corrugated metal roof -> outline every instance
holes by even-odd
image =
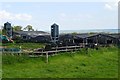
[[[120,38],[120,34],[109,34],[109,36],[111,36],[115,38]]]
[[[85,38],[97,35],[99,34],[93,34],[85,33],[83,34],[78,34],[74,36],[80,38]]]
[[[13,33],[18,34],[33,36],[46,35],[51,35],[49,33],[42,31],[18,31]]]
[[[87,38],[100,35],[113,38],[120,38],[119,34],[101,34],[103,33],[96,34],[98,33],[94,34],[96,33],[92,34],[87,33],[83,34],[78,34],[74,37],[83,38]]]

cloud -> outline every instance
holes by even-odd
[[[108,4],[105,4],[105,8],[111,10],[113,10],[112,6]]]
[[[105,5],[105,9],[112,10],[117,10],[118,6],[118,4],[119,0],[114,1],[116,2],[107,2]]]
[[[30,21],[32,18],[32,16],[28,14],[24,13],[20,14],[16,14],[8,12],[4,10],[1,10],[0,13],[0,19],[3,20],[15,20],[26,21]]]

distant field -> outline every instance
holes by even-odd
[[[3,55],[3,64],[2,66],[3,72],[2,74],[3,78],[117,78],[118,76],[118,48],[113,46],[114,47],[99,48],[99,50],[90,49],[88,50],[88,54],[85,54],[85,50],[83,49],[80,51],[72,52],[71,55],[69,51],[69,53],[61,53],[60,55],[52,56],[49,57],[49,63],[45,63],[45,61],[43,57],[35,58],[30,58],[26,56],[13,56]]]

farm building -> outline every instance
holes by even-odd
[[[91,43],[95,43],[103,45],[106,44],[117,44],[118,42],[118,38],[116,37],[114,37],[108,34],[80,34],[76,35],[76,37],[75,42],[86,43],[90,44]]]
[[[16,31],[18,32],[13,32],[13,39],[17,39],[18,38],[24,41],[35,42],[47,42],[51,41],[51,38],[49,33],[42,31]]]
[[[120,42],[120,38],[119,34],[114,34],[98,33],[89,33],[73,34],[60,34],[59,36],[59,27],[58,25],[54,23],[55,24],[51,25],[51,34],[43,31],[18,31],[14,32],[12,29],[12,28],[11,24],[7,22],[7,23],[4,24],[4,28],[5,28],[7,32],[5,33],[10,33],[6,35],[10,37],[8,38],[12,38],[14,40],[19,40],[21,43],[21,41],[26,42],[52,42],[63,45],[64,46],[78,45],[81,44],[92,44],[90,43],[94,44],[92,43],[97,44],[95,43],[103,45],[106,44],[104,45],[109,44],[119,44]]]
[[[120,39],[119,35],[117,34],[104,34],[98,33],[100,34],[95,33],[93,34],[83,33],[81,34],[75,34],[77,35],[68,34],[60,35],[59,40],[61,42],[62,42],[67,45],[73,44],[77,45],[84,44],[88,43],[86,44],[96,44],[96,43],[101,45],[112,44],[118,44]]]
[[[120,45],[120,33],[116,34],[108,34],[111,36],[117,39],[117,44]]]
[[[117,34],[113,34],[93,33],[94,34],[86,33],[82,33],[80,34],[75,34],[77,35],[69,34],[60,34],[59,37],[58,42],[59,46],[60,44],[64,46],[68,45],[68,46],[72,45],[76,45],[88,43],[88,44],[95,43],[102,45],[111,44],[119,44],[120,42],[120,36]],[[18,32],[13,32],[13,38],[14,40],[19,38],[20,40],[28,42],[51,42],[52,40],[52,39],[49,33],[42,31],[16,31]]]
[[[63,46],[69,45],[67,46],[71,45],[75,45],[74,40],[74,36],[71,34],[61,34],[59,37],[59,42],[62,43]]]

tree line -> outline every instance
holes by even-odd
[[[22,26],[13,26],[13,31],[24,31],[25,30],[30,31],[34,31],[33,27],[31,25],[27,25],[26,27],[22,29]]]
[[[21,26],[12,26],[12,30],[15,31],[34,31],[33,26],[32,25],[28,25],[24,28]],[[6,34],[6,30],[5,30],[4,26],[0,26],[2,27],[0,30],[0,34],[4,34],[5,35]]]

